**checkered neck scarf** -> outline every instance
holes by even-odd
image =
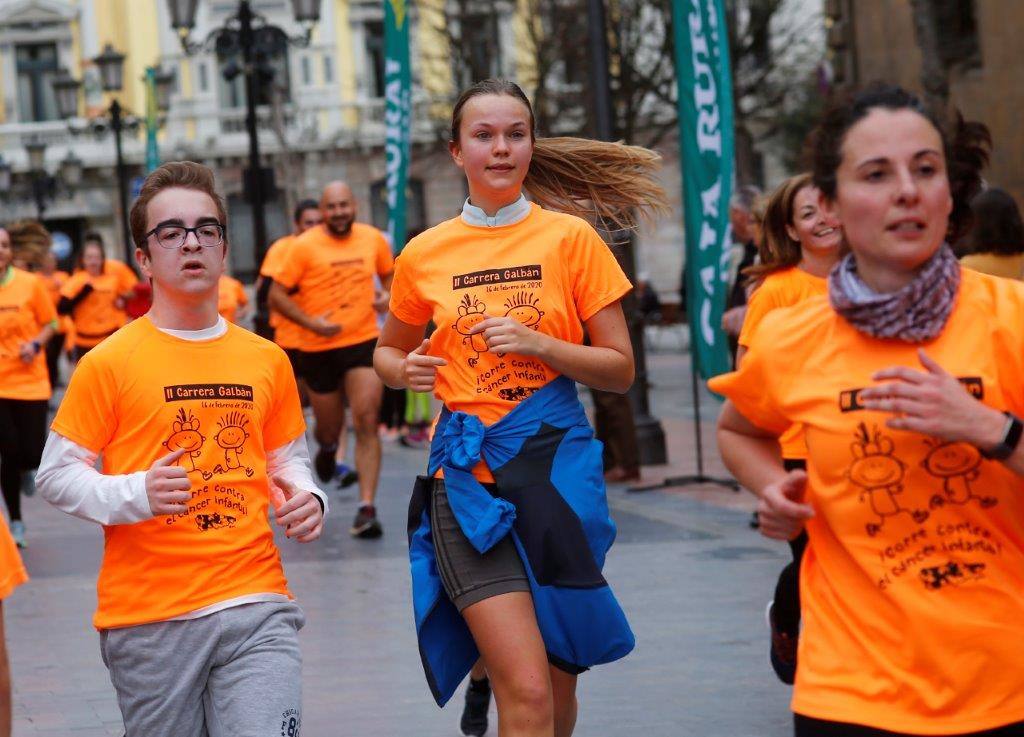
[[[948,244],[944,244],[907,286],[894,293],[878,294],[866,285],[857,273],[855,260],[852,253],[843,258],[832,270],[828,279],[829,298],[833,308],[857,330],[872,337],[894,339],[910,343],[920,343],[932,340],[941,333],[954,306],[961,276],[959,263]]]

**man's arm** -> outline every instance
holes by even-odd
[[[329,504],[327,494],[317,486],[311,475],[311,466],[306,439],[303,435],[282,446],[267,453],[267,475],[269,479],[280,478],[290,483],[293,487],[311,492],[319,501],[325,515],[329,510]]]
[[[270,306],[280,314],[304,328],[321,336],[330,337],[341,331],[341,326],[327,321],[323,316],[312,317],[306,314],[289,296],[285,287],[275,280],[271,283],[268,299]]]
[[[36,476],[36,485],[44,499],[62,511],[77,517],[104,525],[131,524],[154,517],[146,490],[146,471],[120,475],[104,475],[95,469],[97,454],[50,430]]]

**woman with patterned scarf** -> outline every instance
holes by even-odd
[[[984,126],[956,121],[952,134],[913,96],[897,87],[870,88],[827,113],[813,141],[813,178],[824,204],[840,220],[850,253],[829,274],[828,295],[770,313],[762,323],[739,370],[710,381],[710,388],[728,397],[718,425],[722,457],[741,483],[760,495],[761,530],[769,538],[792,539],[805,529],[810,538],[799,577],[804,623],[792,706],[797,736],[966,735],[1024,735],[1024,448],[1020,442],[1024,409],[1024,287],[960,268],[948,244],[969,227],[971,196],[977,192],[990,138]],[[808,455],[807,471],[784,471],[776,437],[795,422],[804,426]]]

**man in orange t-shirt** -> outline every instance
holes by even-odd
[[[271,244],[264,257],[256,284],[257,300],[257,310],[266,306],[267,294],[277,272],[286,259],[291,246],[297,237],[308,230],[321,224],[323,217],[318,204],[315,200],[309,199],[300,202],[296,207],[293,220],[294,229],[293,233],[282,237]],[[301,392],[305,392],[304,383],[298,365],[298,356],[301,340],[299,333],[300,327],[295,323],[282,317],[276,310],[269,310],[268,326],[272,329],[273,340],[284,350],[292,364]],[[260,319],[258,314],[257,323]]]
[[[355,431],[355,462],[359,478],[360,506],[350,532],[356,537],[377,538],[383,533],[374,504],[380,467],[381,449],[378,428],[383,386],[373,369],[373,353],[379,333],[377,314],[387,309],[393,269],[391,249],[381,231],[356,221],[356,202],[349,185],[334,181],[325,187],[320,204],[325,222],[297,237],[280,269],[276,272],[270,292],[270,305],[298,326],[301,343],[299,364],[309,389],[310,401],[316,420],[316,435],[319,446],[314,465],[322,482],[334,478],[337,441],[343,423],[346,397],[351,409]],[[380,279],[381,289],[376,288],[375,276]]]
[[[248,315],[249,298],[242,283],[229,275],[225,274],[220,277],[218,288],[218,313],[230,322],[237,323]]]
[[[151,311],[112,335],[81,359],[53,423],[36,483],[44,499],[63,511],[103,525],[105,542],[94,622],[128,734],[161,737],[207,735],[208,725],[229,725],[235,734],[299,734],[301,720],[301,662],[297,634],[305,619],[289,591],[268,519],[270,504],[287,537],[308,543],[320,536],[326,500],[310,476],[301,408],[288,360],[276,345],[227,322],[217,314],[218,283],[226,260],[226,213],[209,168],[190,162],[171,162],[147,176],[130,217],[138,262],[154,286]],[[102,472],[93,465],[102,455]]]

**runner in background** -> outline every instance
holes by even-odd
[[[104,258],[103,271],[105,275],[112,276],[117,279],[118,289],[121,294],[129,294],[140,280],[131,265],[113,258]],[[105,253],[105,242],[101,234],[97,231],[89,231],[83,237],[82,245],[83,249],[90,244],[95,244]],[[78,269],[82,268],[79,264]]]
[[[267,301],[265,296],[261,299],[259,295],[267,295],[277,272],[286,258],[289,250],[296,238],[307,230],[320,224],[323,218],[318,203],[310,198],[299,202],[293,213],[293,233],[282,237],[275,241],[266,252],[256,284],[257,305]],[[305,395],[305,383],[298,366],[298,351],[301,345],[301,338],[298,325],[284,318],[270,306],[268,322],[274,340],[287,354],[292,365],[301,393]],[[257,322],[261,318],[257,314]]]
[[[405,434],[401,436],[400,442],[407,447],[420,448],[429,445],[431,439],[430,432],[430,427],[432,419],[431,404],[431,395],[427,392],[417,392],[410,389],[406,389],[404,422],[407,430]]]
[[[248,315],[249,298],[242,283],[227,274],[221,274],[218,286],[218,313],[228,321],[237,324],[244,320]]]
[[[1024,280],[1024,227],[1020,211],[1014,198],[1005,190],[994,188],[979,193],[971,202],[971,208],[974,215],[974,226],[963,241],[963,246],[967,254],[959,260],[965,267],[991,275],[1020,280]]]
[[[1024,734],[1024,470],[1024,426],[1018,418],[1024,411],[1024,285],[961,268],[948,244],[970,229],[970,198],[978,191],[991,140],[985,126],[955,118],[949,133],[918,98],[901,89],[880,84],[841,101],[825,115],[813,139],[813,177],[826,209],[840,221],[849,253],[828,276],[828,299],[816,298],[770,313],[760,325],[738,370],[709,381],[711,389],[728,397],[719,420],[719,447],[726,464],[744,486],[759,494],[762,535],[791,540],[806,528],[809,540],[800,571],[803,624],[792,704],[796,737],[874,737],[898,735],[978,735],[1008,737]],[[776,439],[795,423],[804,426],[808,471],[785,471]]]
[[[37,482],[42,496],[62,511],[104,525],[105,542],[94,624],[100,632],[100,650],[117,694],[127,734],[151,737],[204,737],[208,734],[299,734],[301,727],[301,657],[296,633],[305,621],[288,588],[269,522],[269,505],[274,505],[274,520],[290,539],[309,543],[321,535],[326,499],[310,477],[301,408],[288,360],[278,347],[217,315],[218,282],[226,261],[226,213],[209,168],[189,161],[163,164],[147,177],[129,216],[138,262],[154,288],[151,312],[116,333],[81,359],[52,425]],[[102,472],[94,467],[102,455]]]
[[[112,334],[128,321],[123,307],[125,302],[132,294],[132,286],[127,284],[127,277],[118,267],[108,268],[102,241],[91,239],[83,244],[76,266],[76,270],[60,290],[61,299],[58,305],[58,314],[70,316],[74,326],[74,340],[73,357],[76,362],[90,350]]]
[[[12,737],[12,681],[7,651],[2,602],[8,599],[17,587],[28,581],[28,576],[14,541],[4,520],[0,517],[0,737]]]
[[[826,277],[842,254],[842,234],[838,222],[820,206],[820,191],[813,185],[809,172],[786,179],[768,198],[762,221],[762,238],[759,247],[759,263],[746,269],[745,275],[752,283],[753,291],[749,298],[737,354],[737,364],[741,364],[747,348],[765,316],[774,310],[794,305],[814,297],[823,297],[827,292]],[[771,630],[770,662],[777,675],[784,683],[792,684],[795,677],[800,620],[799,567],[807,539],[804,533],[790,543],[794,560],[783,569],[778,580],[773,601],[769,603],[766,616]],[[796,425],[779,439],[786,470],[806,468],[806,447],[800,427]]]
[[[339,435],[345,422],[346,399],[351,410],[355,432],[355,461],[361,502],[350,531],[356,537],[375,538],[383,534],[375,506],[382,448],[378,430],[383,385],[371,367],[378,334],[377,311],[386,307],[392,277],[393,259],[385,235],[372,226],[355,222],[357,204],[349,185],[335,181],[326,186],[319,202],[324,222],[297,237],[280,269],[274,275],[269,295],[270,305],[299,327],[301,342],[298,364],[307,384],[316,423],[315,435],[320,446],[313,462],[320,480],[326,483],[335,477]]]
[[[71,321],[68,316],[61,316],[58,320],[57,327],[54,334],[45,346],[46,360],[51,387],[55,388],[63,385],[60,377],[59,366],[60,355],[65,344],[67,331]],[[37,275],[42,278],[56,309],[60,302],[60,290],[70,277],[68,273],[57,269],[57,261],[53,253],[48,251],[42,260],[41,267]]]
[[[730,232],[734,251],[739,246],[740,252],[722,319],[722,327],[727,335],[731,354],[734,360],[738,349],[738,336],[743,324],[747,301],[747,280],[744,275],[744,271],[755,263],[758,249],[757,240],[757,219],[754,212],[756,204],[761,195],[761,190],[753,185],[745,185],[738,188],[733,194],[729,204]]]
[[[633,635],[600,570],[614,535],[606,504],[599,448],[577,395],[575,382],[624,393],[633,381],[633,355],[620,301],[630,285],[607,245],[581,215],[607,218],[625,228],[633,224],[622,213],[664,205],[664,195],[653,174],[658,157],[645,149],[573,138],[537,139],[530,101],[518,86],[505,80],[485,80],[464,91],[454,106],[449,151],[467,178],[469,196],[460,215],[413,238],[398,258],[390,310],[374,363],[387,385],[434,393],[446,404],[436,426],[428,474],[417,481],[410,507],[410,559],[420,657],[437,704],[445,704],[481,655],[497,702],[500,735],[569,737],[576,723],[576,679],[587,667],[624,657],[633,648]],[[582,345],[585,326],[593,345]],[[438,327],[424,338],[430,321]]]
[[[46,434],[46,420],[51,389],[46,363],[45,347],[55,333],[57,317],[52,300],[42,279],[36,275],[12,266],[13,252],[9,232],[0,227],[0,485],[10,521],[11,532],[19,547],[26,547],[26,532],[21,511],[21,498],[24,475],[38,466]]]

